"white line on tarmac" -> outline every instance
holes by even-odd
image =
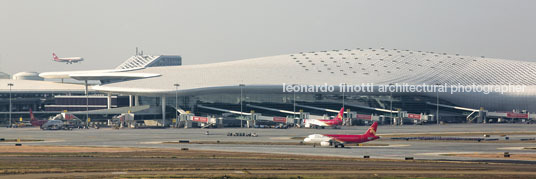
[[[531,146],[527,147],[508,147],[496,148],[499,150],[531,150],[528,148],[536,148],[536,146]]]

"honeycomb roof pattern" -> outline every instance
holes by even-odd
[[[146,67],[160,57],[160,56],[141,55],[137,55],[131,57],[117,67],[115,68],[118,69],[125,69],[142,68]]]
[[[280,86],[284,84],[298,84],[319,85],[323,84],[336,85],[343,83],[354,85],[364,83],[371,83],[375,85],[386,85],[391,83],[424,84],[431,85],[436,84],[459,85],[519,85],[536,86],[536,63],[519,61],[467,56],[452,54],[392,49],[350,49],[301,53],[257,58],[216,63],[178,66],[150,67],[136,71],[142,73],[160,74],[159,77],[119,82],[95,87],[96,90],[115,92],[130,92],[145,91],[158,93],[174,91],[173,83],[181,83],[181,90],[231,86],[242,84],[249,86]]]
[[[425,83],[456,84],[469,85],[473,84],[480,85],[502,85],[506,84],[519,85],[536,85],[536,63],[488,58],[483,57],[461,56],[458,54],[453,54],[406,50],[392,49],[364,49],[359,48],[353,49],[337,50],[291,54],[287,56],[292,59],[294,63],[298,64],[303,72],[310,73],[322,73],[328,75],[338,76],[342,78],[361,78],[363,82],[386,83],[403,83],[418,84]]]

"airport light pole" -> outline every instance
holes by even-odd
[[[89,94],[88,89],[88,81],[87,79],[83,82],[85,82],[85,87],[86,103],[86,125],[89,129],[89,96],[88,92]]]
[[[176,89],[175,92],[175,111],[176,115],[175,122],[176,128],[178,123],[179,122],[178,113],[178,87],[181,85],[177,83],[174,84],[174,85]]]
[[[342,89],[342,107],[345,111],[345,95],[346,87],[346,83],[342,83],[341,85]],[[342,115],[342,117],[341,115],[343,121],[345,122],[343,123],[346,123],[344,112],[344,110]]]
[[[14,84],[12,83],[8,83],[9,89],[9,127],[13,126],[12,125],[12,118],[11,120],[12,116],[11,114],[12,112],[12,86],[14,86]]]
[[[345,97],[346,83],[342,83],[341,85],[343,89],[342,90],[342,106],[344,109],[345,105]]]
[[[240,126],[242,129],[243,125],[243,118],[244,120],[243,113],[243,89],[245,86],[245,84],[239,84],[240,90],[240,112],[241,116],[240,125],[242,126]]]
[[[296,116],[295,117],[296,113],[295,115],[296,109],[296,97],[295,92],[296,94],[295,86],[297,86],[297,84],[293,84],[293,121],[295,120]]]
[[[437,82],[436,86],[435,90],[436,88],[436,117],[437,125],[438,125],[440,124],[439,119],[439,96],[438,98],[439,91],[437,90],[437,86],[439,85]]]
[[[389,85],[390,99],[389,97],[390,101],[390,120],[391,122],[389,123],[393,124],[394,120],[393,118],[392,105],[392,91],[390,90],[390,86],[394,85],[391,83]]]

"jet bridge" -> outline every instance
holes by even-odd
[[[178,106],[175,108],[175,106],[171,106],[173,109],[174,107],[176,111],[176,113],[178,113],[179,118],[177,119],[173,119],[171,125],[176,128],[182,125],[187,126],[189,125],[187,120],[185,120],[189,118],[187,117],[180,118],[182,117],[180,116],[190,115],[189,111],[186,111],[181,108]],[[190,125],[191,127],[191,124]]]
[[[432,105],[437,106],[454,109],[472,112],[465,118],[467,118],[467,122],[471,123],[472,122],[476,119],[477,119],[477,123],[481,123],[486,122],[487,118],[487,117],[496,118],[500,118],[521,119],[527,119],[527,120],[531,119],[536,118],[535,114],[526,113],[506,112],[494,112],[488,111],[483,108],[478,109],[474,109],[462,107],[439,104],[427,102],[428,105]]]
[[[248,104],[245,105],[252,108],[255,108],[270,111],[283,113],[293,115],[297,115],[298,118],[299,116],[301,121],[303,119],[300,117],[307,116],[309,115],[300,115],[304,112],[296,112],[285,110],[283,110],[272,108],[260,106]],[[295,121],[297,119],[291,119],[289,122],[288,118],[283,119],[283,117],[273,117],[271,120],[275,122],[284,123],[297,123],[299,122]]]
[[[487,110],[482,109],[484,108],[478,109],[474,109],[456,106],[447,105],[443,104],[440,104],[428,102],[426,104],[434,106],[436,106],[453,109],[472,112],[466,117],[467,122],[471,122],[477,119],[477,123],[481,123],[485,121],[486,120],[486,116]],[[437,117],[436,115],[436,121],[437,119],[438,115]]]
[[[366,106],[357,105],[351,104],[346,104],[346,106],[348,106],[358,108],[370,110],[374,111],[378,111],[386,113],[399,113],[399,111],[395,110],[384,109],[382,108],[377,108]]]
[[[198,107],[211,110],[218,111],[225,113],[229,113],[233,114],[244,115],[248,117],[240,118],[236,118],[239,120],[246,120],[247,124],[246,124],[248,128],[256,125],[256,121],[259,120],[271,121],[279,123],[292,123],[294,122],[289,122],[287,118],[283,117],[269,116],[264,116],[263,117],[261,113],[256,113],[253,111],[249,112],[251,113],[236,111],[212,107],[201,105],[197,105],[197,107]]]
[[[295,112],[291,111],[283,110],[272,108],[271,108],[260,106],[248,104],[246,104],[246,106],[254,108],[266,110],[271,111],[283,113],[295,115],[299,115],[301,113],[299,112]]]
[[[212,107],[201,105],[197,105],[197,107],[211,110],[218,111],[226,113],[230,113],[235,114],[251,116],[253,114],[251,113],[244,112],[238,111],[236,111],[224,109]]]
[[[296,104],[296,106],[303,107],[303,108],[307,108],[316,110],[330,112],[335,113],[339,113],[339,111],[337,110],[330,109],[317,107],[311,106],[306,105]],[[343,113],[347,113],[346,111]]]

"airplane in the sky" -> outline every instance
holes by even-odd
[[[335,134],[314,134],[310,135],[304,139],[304,142],[309,143],[320,143],[321,146],[333,146],[336,148],[340,147],[343,148],[345,143],[346,144],[357,143],[362,143],[378,139],[381,137],[377,136],[376,137],[377,126],[377,122],[374,122],[368,130],[363,134],[357,135]]]
[[[81,57],[71,57],[59,58],[55,53],[51,54],[53,55],[53,60],[57,62],[64,62],[68,64],[76,63],[85,60]]]
[[[335,127],[342,124],[343,121],[342,121],[344,110],[344,108],[341,108],[340,112],[338,114],[335,118],[331,119],[304,119],[305,127],[310,128],[315,128],[322,127],[320,128],[329,127]]]

